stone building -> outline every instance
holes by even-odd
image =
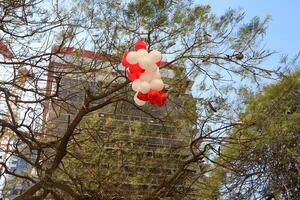
[[[85,123],[89,122],[97,131],[91,133],[97,144],[101,142],[101,147],[87,154],[89,150],[70,149],[79,155],[97,156],[101,158],[97,166],[99,170],[93,168],[100,180],[110,175],[111,177],[105,181],[106,185],[102,189],[103,194],[120,196],[126,199],[138,199],[150,195],[176,173],[182,163],[189,155],[189,143],[192,136],[193,123],[180,115],[181,110],[188,101],[194,106],[190,91],[193,82],[185,79],[172,86],[183,91],[184,101],[178,95],[174,95],[172,101],[168,101],[164,107],[146,106],[152,117],[125,101],[117,103],[95,112],[85,119],[76,131],[81,134],[86,127]],[[45,128],[47,135],[45,139],[50,140],[60,138],[75,115],[84,98],[84,92],[87,88],[90,92],[102,93],[95,90],[105,90],[108,83],[125,71],[123,66],[116,65],[117,61],[111,56],[78,49],[53,47],[53,51],[60,52],[51,59],[46,90],[49,96],[57,87],[57,80],[59,80],[59,90],[58,97],[45,105]],[[181,178],[182,183],[175,183],[165,196],[174,199],[182,199],[181,195],[187,190],[183,183],[187,179]],[[183,71],[180,67],[160,69],[164,81],[170,84],[178,72]],[[186,169],[185,178],[193,174],[193,169]],[[191,106],[189,111],[191,115],[195,117],[195,107]],[[123,91],[128,93],[132,88],[128,88]],[[134,94],[128,94],[128,99],[132,98]],[[87,173],[86,169],[82,169],[82,173]],[[165,115],[163,122],[159,119]],[[124,77],[119,79],[124,82]]]

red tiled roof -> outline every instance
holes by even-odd
[[[118,59],[114,56],[107,54],[90,51],[88,50],[78,49],[70,47],[62,47],[55,45],[57,46],[53,46],[52,51],[52,53],[58,53],[70,55],[74,54],[80,57],[88,58],[93,59],[102,60],[113,61],[117,61]]]

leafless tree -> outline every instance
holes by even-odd
[[[165,128],[172,126],[184,131],[190,140],[189,145],[183,148],[190,151],[176,165],[176,171],[162,181],[143,198],[148,199],[157,199],[170,196],[174,192],[187,194],[196,182],[205,185],[205,176],[211,169],[206,167],[218,153],[218,148],[227,140],[226,133],[233,127],[239,124],[235,119],[235,107],[224,95],[235,86],[231,84],[244,78],[250,79],[256,84],[260,83],[260,77],[276,78],[276,71],[258,67],[262,60],[273,53],[259,48],[258,43],[264,34],[267,20],[254,19],[248,24],[240,26],[244,15],[230,9],[222,18],[212,15],[208,6],[188,6],[189,2],[165,1],[135,1],[128,3],[120,1],[82,1],[78,0],[70,1],[13,0],[0,2],[1,23],[0,30],[1,72],[0,89],[1,107],[0,115],[2,161],[1,167],[4,184],[17,180],[27,187],[15,199],[121,199],[127,197],[113,189],[114,183],[108,184],[109,176],[98,182],[98,187],[92,189],[85,186],[86,182],[75,174],[70,173],[72,166],[67,164],[70,160],[75,159],[88,169],[95,168],[96,163],[86,163],[86,158],[79,157],[71,152],[84,147],[85,142],[93,140],[96,145],[99,140],[108,139],[115,130],[103,129],[104,125],[88,125],[87,121],[97,112],[108,110],[112,113],[119,114],[126,112],[145,116],[144,126],[150,118]],[[133,103],[129,81],[126,77],[126,71],[119,65],[123,52],[131,48],[137,39],[142,39],[147,42],[149,49],[157,49],[164,53],[166,59],[161,66],[166,72],[171,71],[176,76],[168,78],[168,104],[155,112],[153,106],[139,107]],[[28,164],[27,171],[12,170],[8,161],[13,158],[19,158]],[[185,94],[196,78],[201,86],[195,88],[196,100]],[[182,178],[192,171],[193,175],[188,178]],[[117,141],[109,140],[113,145],[117,145]],[[184,183],[185,187],[178,189]]]

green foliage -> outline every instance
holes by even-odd
[[[228,10],[223,16],[216,16],[206,4],[196,4],[189,0],[178,1],[168,0],[95,0],[45,1],[32,0],[19,7],[19,1],[3,1],[3,41],[7,41],[18,62],[6,60],[2,62],[13,66],[15,73],[21,64],[28,66],[36,75],[29,89],[16,87],[34,98],[33,103],[25,103],[21,107],[34,109],[24,116],[26,124],[18,126],[11,124],[17,134],[26,137],[20,140],[39,150],[41,154],[33,164],[38,170],[40,176],[35,184],[36,191],[31,192],[40,195],[60,195],[69,194],[91,199],[99,198],[103,199],[123,197],[127,199],[139,199],[138,195],[141,190],[150,196],[155,190],[150,187],[140,187],[141,183],[149,181],[162,186],[155,197],[165,198],[182,199],[187,189],[186,187],[174,187],[183,184],[191,186],[198,178],[200,185],[209,185],[200,198],[212,199],[217,197],[222,187],[217,185],[225,180],[225,171],[219,169],[211,173],[220,178],[213,179],[205,173],[211,171],[208,160],[220,152],[213,152],[213,146],[223,145],[225,132],[214,130],[216,127],[229,124],[234,116],[228,114],[233,105],[227,102],[230,91],[237,91],[234,84],[251,78],[259,84],[259,77],[275,77],[277,72],[259,67],[262,60],[271,53],[258,46],[265,33],[269,17],[262,19],[256,17],[248,23],[243,22],[244,14],[239,10]],[[168,83],[167,94],[167,106],[160,108],[150,106],[136,109],[127,102],[132,100],[132,93],[125,87],[117,91],[118,85],[127,84],[123,79],[128,71],[119,70],[120,59],[125,51],[130,50],[139,38],[147,43],[149,50],[156,49],[164,54],[161,70],[171,68],[175,73],[173,80],[163,80]],[[253,158],[252,153],[247,154],[246,147],[253,145],[257,148],[257,153],[265,149],[270,150],[271,146],[266,147],[257,135],[258,130],[273,133],[266,139],[276,144],[278,136],[274,132],[280,128],[285,135],[299,118],[288,115],[289,121],[265,119],[270,113],[264,113],[265,104],[251,103],[258,115],[258,121],[254,120],[250,108],[240,117],[245,124],[254,123],[259,128],[244,127],[246,134],[232,133],[229,139],[240,142],[225,144],[229,147],[222,150],[223,154],[240,159],[230,169],[239,167],[244,158]],[[48,53],[54,44],[63,47],[70,47],[79,49],[73,52],[74,59],[66,59],[65,64],[72,67],[72,72],[55,72],[55,80],[61,82],[58,95],[45,96],[40,92],[45,76],[49,72],[48,61],[54,65],[57,60],[56,52]],[[185,172],[195,171],[197,175],[193,180],[188,181],[179,176],[171,185],[165,186],[171,175],[176,174],[177,168]],[[80,49],[87,49],[107,58],[86,63],[80,60],[82,55]],[[199,88],[195,87],[199,102],[184,93],[190,89],[193,80],[200,80]],[[27,124],[38,124],[45,121],[44,116],[50,119],[44,129],[38,131]],[[163,144],[161,148],[148,149],[147,141],[154,141],[153,137]],[[95,113],[84,117],[91,108],[110,114],[103,119]],[[9,81],[1,83],[3,88],[10,88],[11,83],[15,84],[14,73]],[[106,81],[95,83],[97,74],[107,75]],[[77,87],[68,85],[70,77],[78,77],[80,81],[75,80]],[[83,95],[66,100],[71,92],[77,93],[76,88]],[[177,142],[181,148],[170,148],[171,144],[168,136]],[[291,147],[287,150],[291,157],[299,152]],[[189,151],[193,149],[203,154],[192,157]],[[66,121],[63,123],[56,123],[56,116]],[[131,118],[124,116],[129,110],[133,111]],[[17,94],[10,94],[9,100],[16,99]],[[54,185],[56,179],[66,187]],[[182,168],[182,163],[187,160],[192,162]],[[211,143],[207,151],[202,149],[207,143]],[[123,106],[127,112],[120,112],[119,105]],[[84,102],[70,102],[74,99],[82,100],[86,98]],[[273,127],[263,126],[266,121]],[[108,106],[111,102],[116,102],[112,107]],[[158,176],[152,176],[156,169]],[[239,91],[247,96],[247,91]],[[24,130],[24,134],[19,134],[19,130]],[[148,166],[141,169],[138,165]],[[145,118],[136,119],[137,115]],[[50,114],[56,115],[52,120]],[[217,161],[223,163],[222,157]],[[42,114],[43,110],[51,110]],[[178,196],[173,195],[174,191]]]
[[[156,190],[150,186],[162,184],[165,178],[169,177],[177,171],[183,160],[182,156],[186,156],[187,149],[187,145],[191,138],[186,135],[190,133],[188,129],[192,129],[191,122],[180,120],[176,120],[176,122],[169,121],[162,124],[157,120],[152,119],[148,117],[144,117],[140,114],[133,115],[123,114],[110,114],[105,111],[105,118],[96,113],[86,117],[79,127],[73,142],[69,146],[68,150],[69,154],[63,161],[63,169],[56,174],[58,180],[63,180],[71,183],[76,191],[82,190],[101,195],[104,198],[111,198],[112,196],[129,199],[139,199],[143,196],[149,195]],[[178,143],[180,148],[175,149],[170,147],[174,141]],[[173,198],[177,199],[176,194],[173,194]],[[182,195],[178,195],[178,199],[181,199]]]
[[[284,78],[279,82],[267,87],[257,95],[248,98],[247,110],[240,115],[240,125],[233,130],[229,137],[230,142],[226,144],[219,157],[215,160],[224,167],[217,167],[217,171],[209,178],[215,182],[211,188],[221,193],[225,199],[230,199],[240,197],[248,199],[253,198],[298,199],[300,185],[299,181],[300,165],[299,161],[300,157],[300,106],[300,73],[298,72],[290,76]]]

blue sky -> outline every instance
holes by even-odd
[[[270,21],[265,40],[265,47],[268,49],[277,51],[280,53],[270,58],[269,58],[268,65],[271,64],[277,65],[279,58],[280,54],[287,54],[291,57],[295,56],[300,50],[300,0],[290,0],[286,1],[280,0],[196,0],[195,3],[198,4],[208,3],[212,7],[212,11],[218,15],[223,13],[229,8],[241,8],[245,11],[246,15],[246,20],[248,20],[255,16],[263,17],[270,14],[272,20]],[[271,58],[272,60],[270,63]]]

